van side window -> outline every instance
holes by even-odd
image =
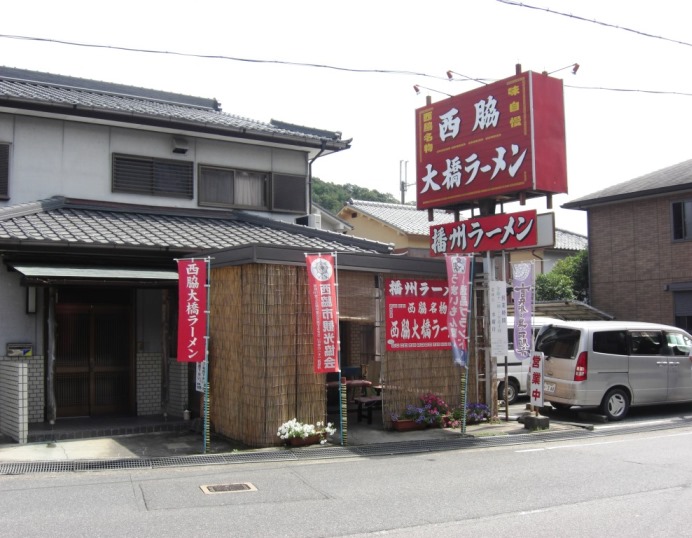
[[[657,331],[633,331],[630,333],[632,353],[634,355],[657,355],[661,354],[663,345],[662,338],[662,333]]]
[[[627,355],[626,332],[624,331],[603,331],[601,332],[594,332],[593,337],[593,351],[599,353],[621,355]]]
[[[692,351],[692,340],[687,336],[681,333],[676,333],[670,332],[665,334],[669,350],[669,354],[674,355],[689,356]]]

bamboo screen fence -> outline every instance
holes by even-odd
[[[279,425],[292,418],[311,423],[324,420],[326,412],[325,375],[312,373],[312,333],[306,273],[303,267],[253,264],[212,270],[210,366],[211,420],[219,433],[250,446],[273,446],[282,442],[276,435]]]
[[[305,266],[249,264],[244,266],[213,268],[211,278],[210,348],[210,420],[217,432],[252,447],[272,446],[283,443],[275,434],[282,423],[293,418],[312,423],[325,420],[327,412],[326,375],[314,373],[311,316]],[[337,270],[339,310],[341,320],[364,325],[380,326],[374,333],[379,340],[380,361],[376,364],[379,380],[384,384],[382,414],[384,427],[391,427],[390,413],[401,413],[408,404],[417,404],[422,393],[433,392],[453,406],[461,404],[462,370],[454,365],[449,350],[401,351],[387,353],[385,345],[384,279],[374,273]],[[469,383],[467,401],[481,401],[477,383]],[[477,378],[472,344],[469,379]],[[360,359],[346,358],[346,364]]]

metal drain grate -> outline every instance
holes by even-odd
[[[232,493],[239,492],[253,491],[257,491],[257,489],[253,484],[245,482],[247,483],[236,483],[216,485],[204,485],[200,486],[201,490],[206,494]]]
[[[685,417],[669,423],[635,425],[620,428],[588,430],[584,429],[483,437],[460,437],[455,439],[400,442],[338,447],[323,447],[312,449],[225,453],[212,455],[200,455],[154,458],[82,461],[64,461],[0,463],[0,475],[18,475],[22,474],[129,469],[154,469],[169,467],[255,463],[311,460],[345,457],[363,457],[400,455],[441,451],[517,445],[530,443],[601,437],[688,427],[692,424],[692,418]]]

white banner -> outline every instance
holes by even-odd
[[[506,283],[503,279],[502,281],[490,281],[488,290],[489,300],[490,341],[491,345],[491,356],[496,357],[503,357],[507,355],[508,350],[507,311],[507,288]]]
[[[537,352],[532,355],[529,373],[529,380],[528,390],[530,398],[530,405],[537,407],[543,407],[544,403],[543,394],[544,396],[543,374],[544,354],[541,352]]]

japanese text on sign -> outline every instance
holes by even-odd
[[[456,365],[466,367],[468,362],[468,323],[470,311],[472,261],[472,257],[467,255],[452,255],[446,257],[446,265],[450,292],[448,302],[448,316],[447,321],[449,329],[453,359]]]
[[[339,372],[338,354],[339,350],[339,326],[335,280],[334,257],[328,253],[319,255],[306,255],[310,301],[312,312],[314,362],[314,373]]]
[[[533,345],[532,319],[533,311],[534,276],[534,268],[532,262],[520,262],[512,264],[514,315],[514,349],[515,357],[520,360],[524,360],[530,357]]]
[[[207,314],[206,310],[207,296],[207,266],[204,260],[178,260],[179,284],[179,312],[178,335],[178,362],[201,362],[205,360],[206,348]]]
[[[468,253],[536,246],[538,239],[537,215],[535,209],[511,214],[503,214],[432,226],[430,228],[430,244],[431,256],[456,253]]]
[[[385,289],[386,328],[387,332],[386,348],[391,351],[433,349],[448,349],[451,345],[447,329],[447,298],[448,292],[447,281],[441,280],[385,279]]]
[[[544,353],[537,353],[532,356],[529,371],[529,385],[528,390],[530,397],[530,404],[535,407],[543,407],[544,403],[544,381],[543,377]]]
[[[518,75],[421,108],[416,111],[416,135],[417,205],[419,209],[450,206],[461,201],[523,191],[530,189],[548,192],[566,192],[566,166],[562,82],[544,75],[523,73]]]

